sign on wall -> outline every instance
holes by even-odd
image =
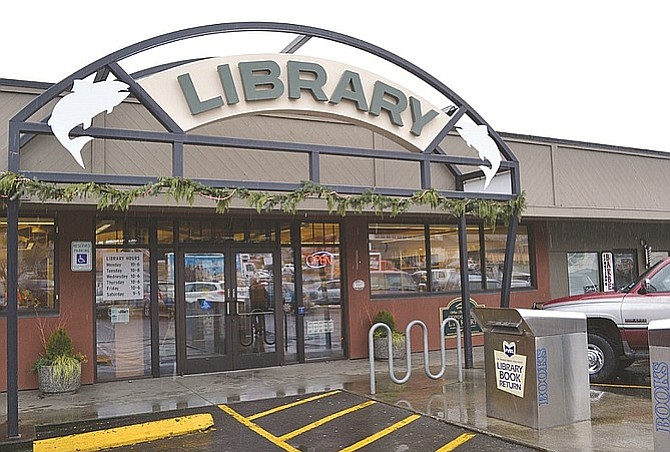
[[[88,241],[73,241],[71,244],[71,271],[76,272],[81,272],[92,271],[92,242]]]
[[[122,253],[109,253],[104,256],[103,269],[103,300],[108,301],[131,300],[141,300],[143,297],[143,266],[144,268],[143,255],[141,252],[124,252]]]
[[[440,307],[440,322],[449,317],[454,318],[458,321],[461,326],[461,328],[464,332],[463,313],[461,297],[451,300],[446,307]],[[481,329],[477,323],[473,314],[470,317],[471,333],[482,333]],[[457,332],[455,325],[449,323],[445,325],[445,336],[455,336]],[[471,298],[469,302],[471,312],[476,307],[484,307]]]
[[[614,277],[613,258],[613,254],[610,252],[602,252],[602,262],[603,284],[603,290],[606,292],[610,292],[614,291]]]

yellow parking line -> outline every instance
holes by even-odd
[[[591,383],[591,386],[602,387],[620,388],[633,389],[651,389],[651,386],[637,385],[629,385],[615,384],[595,383]]]
[[[436,452],[449,452],[455,450],[455,449],[471,439],[476,435],[473,433],[465,433],[438,449]]]
[[[285,434],[278,438],[281,440],[288,440],[308,431],[318,427],[326,423],[345,415],[350,413],[362,409],[377,402],[371,400],[338,412],[325,417],[319,420],[309,424],[303,427],[293,431]]]
[[[206,430],[214,425],[213,416],[207,413],[179,417],[113,428],[33,441],[33,452],[52,451],[66,452],[71,451],[94,451],[146,442]]]
[[[420,418],[420,415],[414,414],[402,420],[373,435],[367,437],[357,442],[352,445],[342,449],[342,452],[352,452],[357,450],[403,427]]]
[[[256,424],[252,422],[229,407],[225,405],[218,405],[219,408],[231,416],[239,422],[269,441],[287,451],[294,452],[301,452],[287,443],[281,438],[277,437]]]
[[[337,390],[321,394],[291,403],[273,408],[263,412],[252,415],[247,417],[248,420],[254,420],[274,413],[306,403],[330,396],[341,392],[340,390]]]

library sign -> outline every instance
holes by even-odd
[[[342,63],[320,58],[282,54],[258,54],[211,58],[179,66],[144,78],[138,82],[162,108],[186,131],[217,120],[248,114],[289,112],[298,113],[303,112],[337,118],[347,118],[354,122],[367,124],[389,137],[399,140],[417,150],[423,151],[443,129],[450,119],[448,115],[419,96],[376,74]]]

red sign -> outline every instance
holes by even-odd
[[[334,258],[333,254],[327,251],[317,251],[305,257],[305,262],[307,267],[315,269],[324,268],[333,264]]]

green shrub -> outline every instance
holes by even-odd
[[[392,313],[386,310],[382,310],[377,313],[373,319],[372,324],[382,323],[387,325],[390,329],[393,336],[400,333],[396,330],[394,315]],[[374,333],[375,337],[386,337],[387,333],[386,329],[379,328]]]
[[[51,334],[44,345],[45,349],[43,354],[37,359],[31,368],[31,372],[37,373],[39,368],[43,366],[50,366],[63,367],[57,371],[69,375],[72,371],[72,366],[76,367],[78,364],[86,361],[86,356],[80,353],[75,353],[72,340],[65,328],[60,327]]]
[[[47,357],[54,358],[60,356],[70,356],[74,355],[74,350],[72,340],[66,330],[62,327],[55,330],[47,340],[45,354]]]

